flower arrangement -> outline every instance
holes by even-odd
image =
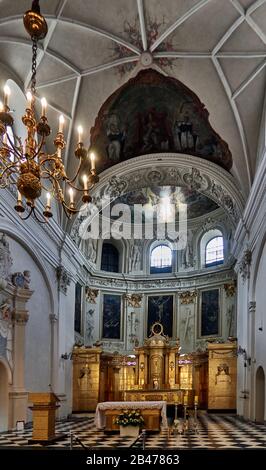
[[[117,424],[123,426],[140,426],[144,423],[144,419],[141,414],[139,410],[135,409],[137,410],[123,410],[121,414],[118,415],[115,419],[115,424]]]

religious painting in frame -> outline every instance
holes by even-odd
[[[120,340],[121,338],[122,322],[121,318],[122,308],[122,299],[121,295],[107,294],[103,294],[102,315],[102,339],[108,339],[112,340],[113,339]]]
[[[220,332],[220,291],[217,287],[217,289],[213,289],[204,291],[202,291],[201,296],[201,303],[200,326],[200,336],[202,337],[215,336],[219,336]]]
[[[156,322],[160,322],[163,326],[163,330],[165,335],[172,337],[173,335],[173,295],[159,295],[157,296],[148,296],[147,331],[147,336],[150,336],[151,334],[152,325]]]

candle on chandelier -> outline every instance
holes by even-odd
[[[59,128],[58,132],[61,133],[63,133],[64,124],[65,120],[63,115],[60,115],[59,120]]]
[[[3,112],[4,108],[3,102],[1,100],[0,102],[0,112]]]
[[[57,155],[58,159],[61,159],[62,157],[61,153],[62,151],[61,147],[58,147],[57,150]]]
[[[81,143],[82,142],[82,138],[83,130],[82,126],[78,126],[78,143]]]
[[[9,97],[11,93],[10,89],[8,85],[5,85],[4,88],[4,106],[8,106],[9,104]]]
[[[89,190],[88,189],[88,180],[87,175],[83,175],[84,190],[85,191]]]
[[[70,200],[70,204],[73,204],[74,202],[74,193],[72,188],[70,188],[69,191]]]
[[[17,192],[17,203],[22,203],[22,196],[19,190]]]
[[[31,109],[32,103],[32,95],[30,91],[28,91],[26,95],[27,99],[27,106],[30,110]]]
[[[49,192],[48,191],[46,196],[47,200],[47,209],[50,209],[51,207],[51,196]]]
[[[41,101],[42,109],[41,113],[43,118],[44,117],[46,116],[46,112],[47,104],[46,98],[42,98]]]
[[[95,170],[95,154],[93,152],[90,154],[91,166],[91,170]]]

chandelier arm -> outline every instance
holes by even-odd
[[[10,137],[6,131],[6,133],[7,139],[9,144],[11,148],[12,153],[14,156],[14,158],[16,154],[18,158],[18,161],[22,160],[21,159],[21,152],[20,154],[17,148],[13,142],[12,141]]]
[[[71,219],[71,215],[67,212],[67,206],[65,202],[63,201],[62,200],[62,204],[64,212],[66,216],[69,220]]]
[[[3,171],[3,173],[1,175],[1,179],[2,179],[4,175],[7,171],[11,171],[9,172],[16,174],[17,172],[12,170],[12,168],[16,166],[16,163],[12,163],[12,164],[7,165]]]
[[[82,160],[80,159],[79,163],[75,176],[71,179],[68,180],[68,184],[69,184],[73,183],[76,179],[80,171],[82,163]]]
[[[26,216],[24,217],[23,218],[19,212],[19,215],[21,219],[21,220],[26,221],[24,220],[30,219],[28,218],[32,215],[33,211],[33,207],[31,206],[30,210]]]
[[[66,183],[74,189],[80,192],[84,192],[84,189],[83,188],[79,188],[75,186],[72,182],[73,181],[71,181],[67,179],[66,182]]]
[[[35,158],[39,156],[41,150],[43,145],[44,145],[45,141],[45,137],[43,135],[41,141],[41,142],[37,147],[37,149],[33,155],[29,157],[30,160],[34,160]]]
[[[40,223],[44,224],[48,222],[48,221],[44,216],[43,219],[40,219],[37,215],[35,210],[35,206],[33,209],[33,215],[35,219],[36,219],[38,223]]]

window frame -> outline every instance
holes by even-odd
[[[206,268],[214,266],[218,266],[222,264],[224,264],[224,239],[223,235],[216,235],[207,241],[207,242],[205,246],[204,255],[204,263]],[[213,240],[218,239],[218,238],[222,239],[222,252],[223,258],[219,260],[217,260],[217,255],[215,261],[209,262],[207,264],[207,249],[209,245]],[[216,250],[216,255],[218,251],[219,250]]]
[[[173,272],[173,251],[171,247],[168,244],[164,243],[159,243],[152,247],[151,251],[150,249],[149,265],[150,269],[149,268],[150,274],[164,274],[164,273],[168,274]],[[153,266],[152,263],[152,255],[155,249],[165,247],[169,249],[171,253],[171,264],[159,267],[160,266]],[[162,256],[161,259],[162,261]]]

